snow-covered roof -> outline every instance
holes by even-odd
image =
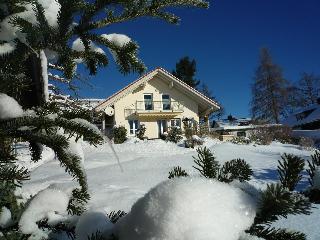
[[[210,130],[217,131],[238,131],[242,130],[242,131],[255,129],[256,128],[263,127],[280,126],[283,124],[270,124],[258,125],[252,124],[252,119],[250,118],[238,118],[240,119],[235,119],[231,121],[227,119],[223,119],[218,121],[216,121],[215,127]]]
[[[285,119],[282,123],[291,127],[295,127],[298,126],[303,125],[317,121],[320,121],[320,104],[313,104],[298,111],[294,113]]]
[[[104,101],[104,99],[90,98],[86,98],[84,99],[77,99],[76,102],[81,105],[81,106],[86,108],[88,109],[92,109],[94,108],[99,104]]]
[[[219,104],[213,100],[207,97],[203,94],[182,81],[174,76],[170,73],[162,68],[156,68],[156,69],[147,73],[141,77],[125,87],[109,97],[104,101],[97,106],[96,106],[95,110],[100,111],[107,107],[111,106],[117,101],[128,94],[132,92],[137,88],[143,84],[151,80],[156,76],[160,76],[164,79],[174,82],[177,86],[184,90],[185,93],[190,95],[200,102],[208,108],[214,108],[215,110],[220,109]]]

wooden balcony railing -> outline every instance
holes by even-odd
[[[125,115],[128,116],[133,114],[146,113],[166,113],[164,112],[173,113],[180,113],[184,111],[184,107],[182,102],[172,101],[136,101],[135,106],[134,108],[126,109],[125,110]]]

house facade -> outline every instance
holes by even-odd
[[[129,136],[134,136],[142,123],[146,128],[145,136],[150,139],[160,138],[161,134],[166,132],[173,126],[181,127],[183,131],[183,125],[182,121],[186,118],[198,123],[201,120],[208,123],[208,117],[212,112],[216,111],[220,108],[217,103],[175,77],[165,70],[161,68],[157,68],[143,76],[111,96],[94,108],[99,112],[104,112],[104,117],[102,127],[103,131],[108,134],[114,126],[124,126],[127,130]]]
[[[313,139],[318,146],[320,147],[320,98],[318,98],[317,103],[311,105],[301,109],[298,111],[292,114],[285,119],[284,119],[282,123],[292,128],[293,130],[293,136],[298,137],[307,137]]]

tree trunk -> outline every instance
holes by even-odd
[[[42,73],[41,62],[40,58],[35,54],[33,54],[29,56],[30,57],[26,60],[27,72],[26,70],[26,75],[30,78],[32,82],[29,87],[29,90],[24,93],[22,104],[24,108],[28,108],[42,106],[45,102],[43,83]]]

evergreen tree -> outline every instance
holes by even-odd
[[[225,182],[227,183],[232,182],[232,181],[237,179],[241,182],[245,181],[249,181],[251,177],[253,174],[253,172],[249,164],[247,163],[242,159],[233,159],[235,160],[228,161],[223,165],[219,171],[219,175],[218,177],[219,181]]]
[[[181,58],[176,64],[176,69],[172,71],[172,73],[173,75],[187,84],[192,87],[195,88],[199,85],[200,81],[195,79],[196,69],[196,62],[193,58],[193,60],[190,60],[188,56]]]
[[[311,204],[308,198],[297,192],[293,192],[292,190],[301,179],[300,172],[304,165],[300,157],[285,154],[283,158],[285,163],[280,162],[279,171],[280,183],[274,184],[269,184],[266,189],[260,192],[258,196],[257,211],[253,224],[246,232],[253,236],[257,236],[266,240],[306,240],[305,234],[298,232],[285,229],[277,229],[269,226],[281,217],[286,217],[290,214],[311,214]],[[197,165],[196,169],[206,178],[213,178],[219,181],[229,183],[234,180],[245,181],[249,180],[253,173],[249,165],[244,160],[236,159],[225,163],[222,168],[219,168],[219,163],[215,159],[212,153],[207,148],[199,149],[197,150],[198,154],[198,158],[194,158]],[[313,155],[313,162],[318,162],[319,154]]]
[[[198,166],[192,166],[201,173],[201,175],[207,178],[212,178],[214,179],[218,177],[219,169],[219,165],[218,161],[215,160],[215,157],[210,150],[206,147],[202,148],[198,148],[197,151],[198,157],[193,157],[194,159],[194,163]]]
[[[207,97],[211,99],[215,100],[215,97],[214,97],[212,92],[209,88],[207,84],[203,83],[201,85],[200,92],[206,96]]]
[[[126,36],[119,34],[100,35],[97,30],[119,23],[145,16],[163,19],[171,23],[177,23],[179,18],[165,9],[171,6],[184,6],[207,7],[208,3],[201,0],[183,0],[173,1],[169,0],[115,1],[98,0],[94,1],[76,0],[66,0],[50,1],[53,5],[49,12],[39,1],[12,0],[3,0],[0,5],[0,92],[8,95],[0,95],[11,101],[10,95],[19,102],[23,109],[33,108],[32,114],[25,112],[18,116],[7,117],[0,114],[0,209],[8,208],[12,217],[10,226],[1,229],[1,239],[25,239],[29,237],[20,232],[18,224],[24,206],[18,203],[15,193],[15,188],[21,185],[22,181],[30,179],[28,169],[20,168],[15,164],[16,158],[11,145],[14,139],[29,142],[31,157],[32,161],[37,161],[41,158],[42,144],[52,149],[60,163],[65,169],[79,183],[79,188],[75,188],[70,199],[68,209],[69,213],[80,215],[84,210],[84,205],[89,198],[86,176],[82,168],[80,156],[70,150],[70,144],[82,138],[94,145],[100,144],[104,139],[100,132],[82,117],[87,116],[80,112],[62,108],[48,102],[48,67],[63,72],[63,77],[51,78],[64,83],[70,83],[76,76],[76,68],[78,63],[83,63],[91,75],[96,74],[99,67],[107,66],[110,61],[102,48],[109,50],[116,62],[120,72],[125,73],[136,72],[141,73],[145,70],[145,66],[137,56],[138,45]],[[38,225],[49,230],[51,229],[45,221],[39,221]],[[53,18],[46,17],[56,11]]]
[[[214,97],[212,92],[209,88],[207,84],[203,83],[201,85],[200,92],[206,96],[207,97],[217,102],[218,102],[216,98],[217,97]],[[225,113],[225,108],[219,102],[220,109],[212,113],[211,112],[210,119],[212,120],[214,118],[220,119]]]
[[[256,71],[252,88],[251,112],[253,119],[260,121],[264,121],[272,123],[279,123],[281,118],[285,113],[285,108],[287,104],[288,97],[288,93],[287,91],[288,85],[287,81],[283,77],[281,68],[277,64],[273,63],[273,61],[269,51],[267,48],[262,48],[261,52],[259,65]]]

